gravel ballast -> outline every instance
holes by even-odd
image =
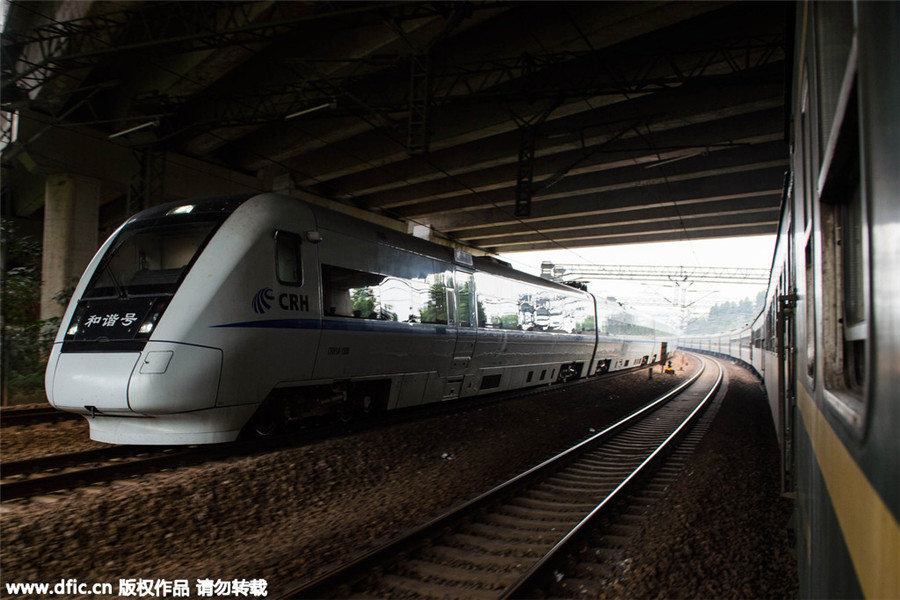
[[[779,451],[765,393],[760,380],[743,367],[727,365],[728,391],[712,424],[692,457],[688,466],[668,489],[664,500],[652,508],[641,534],[634,539],[625,552],[628,559],[621,562],[602,598],[796,598],[798,593],[797,570],[789,525],[794,503],[780,495]]]
[[[196,579],[266,579],[270,596],[291,583],[306,579],[507,479],[599,429],[661,393],[693,370],[690,362],[675,376],[662,376],[657,366],[652,381],[644,370],[620,377],[442,416],[399,424],[288,450],[196,466],[30,500],[3,503],[0,557],[4,582],[55,582],[72,577],[86,583],[109,582],[118,590],[119,579],[188,579],[194,595]],[[67,451],[64,435],[46,436],[53,447],[36,450],[40,443],[33,440],[28,447],[29,454]],[[632,586],[639,568],[637,558],[619,580],[622,586]],[[24,445],[4,438],[3,460],[17,459],[6,452]],[[3,430],[3,437],[25,435],[11,428]],[[709,492],[715,492],[726,483],[718,481]],[[771,476],[777,479],[777,461]]]

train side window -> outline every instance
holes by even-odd
[[[385,279],[383,275],[368,273],[326,264],[322,264],[322,273],[323,308],[325,316],[334,316],[364,318],[377,318],[387,320],[398,320],[396,314],[383,309],[381,302],[380,286]]]
[[[446,323],[454,325],[458,323],[458,312],[457,301],[453,271],[447,271],[441,276],[445,290],[446,298]]]
[[[474,289],[473,274],[461,271],[456,271],[456,285],[458,297],[458,313],[459,325],[463,327],[473,327],[475,324],[475,303],[473,302],[474,294]]]
[[[287,285],[302,285],[301,238],[297,235],[281,231],[276,231],[275,235],[276,243],[276,268],[277,278],[280,283]]]
[[[416,277],[411,270],[407,272],[408,277],[378,274],[331,265],[322,264],[322,277],[323,306],[325,316],[352,317],[357,318],[414,323],[447,324],[448,320],[447,290],[444,273],[420,273]],[[428,268],[433,266],[429,260]]]
[[[480,272],[476,274],[478,323],[479,327],[494,329],[520,329],[518,302],[512,298],[518,298],[518,282],[508,280],[491,274]]]
[[[863,162],[863,133],[866,129],[859,108],[861,90],[858,85],[858,40],[856,26],[856,12],[851,3],[822,3],[815,6],[817,21],[815,54],[818,69],[822,156],[817,182],[822,268],[822,357],[820,362],[825,401],[832,411],[852,427],[858,435],[862,435],[866,405],[869,327],[869,225],[866,205],[867,185]]]
[[[449,310],[447,287],[448,277],[443,273],[428,274],[425,278],[412,280],[408,283],[413,289],[413,307],[411,314],[417,314],[421,323],[441,324],[446,325],[448,321],[448,308]]]
[[[816,336],[815,283],[814,275],[815,271],[812,235],[809,237],[805,249],[805,316],[806,342],[807,349],[806,356],[807,373],[815,382],[816,354]]]
[[[835,121],[835,126],[826,151],[826,161],[820,174],[823,252],[823,268],[834,275],[823,290],[825,310],[829,313],[824,323],[825,351],[828,367],[824,371],[825,387],[831,393],[826,395],[832,407],[858,429],[862,428],[867,363],[868,319],[868,220],[865,201],[865,185],[861,178],[859,124],[855,72],[850,63]]]
[[[841,249],[843,288],[843,319],[844,381],[848,390],[861,395],[865,379],[866,346],[867,334],[866,294],[867,259],[864,240],[865,232],[863,225],[865,218],[865,212],[858,184],[851,201],[841,206]]]

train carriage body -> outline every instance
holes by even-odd
[[[900,5],[896,2],[810,2],[797,5],[792,89],[791,178],[787,188],[765,310],[749,329],[722,335],[680,339],[681,346],[728,355],[752,365],[764,380],[782,454],[782,487],[796,502],[797,557],[801,598],[900,598],[900,339]]]
[[[106,442],[159,444],[210,443],[234,440],[248,426],[263,434],[289,421],[322,414],[392,409],[542,384],[645,363],[664,354],[653,330],[635,330],[618,336],[605,324],[598,328],[597,302],[587,292],[520,273],[497,261],[434,244],[288,196],[261,194],[203,199],[151,208],[128,220],[99,250],[77,287],[48,363],[45,388],[53,406],[88,417],[92,439]]]

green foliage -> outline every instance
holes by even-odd
[[[578,331],[592,332],[596,329],[595,318],[594,316],[587,316]]]
[[[429,301],[420,310],[421,315],[420,322],[427,323],[447,323],[446,290],[444,284],[435,284],[430,287],[429,292]]]
[[[367,318],[371,315],[376,312],[377,301],[370,287],[352,289],[351,300],[354,314]]]
[[[698,334],[719,333],[743,327],[752,323],[763,307],[765,300],[765,291],[760,291],[754,301],[748,298],[735,302],[730,301],[711,307],[709,315],[692,322],[686,328],[686,334]]]
[[[41,282],[40,276],[41,244],[29,236],[20,234],[12,223],[4,220],[0,226],[7,262],[3,276],[4,287],[2,307],[5,325],[4,336],[2,343],[3,359],[11,399],[15,400],[22,396],[41,399],[47,357],[59,326],[59,318],[40,320],[40,304]],[[59,294],[56,299],[60,304],[66,305],[75,285]]]
[[[483,304],[479,299],[476,304],[477,316],[477,322],[480,327],[488,323],[485,309]]]

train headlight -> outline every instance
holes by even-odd
[[[184,205],[176,207],[170,210],[166,213],[167,216],[172,215],[184,214],[188,214],[192,212],[195,207],[194,205]]]
[[[136,338],[145,338],[149,337],[165,310],[169,302],[168,298],[160,299],[155,302],[141,324],[135,337]]]
[[[71,340],[79,333],[79,325],[86,307],[80,304],[74,312],[70,322],[69,327],[66,331],[65,340]]]

